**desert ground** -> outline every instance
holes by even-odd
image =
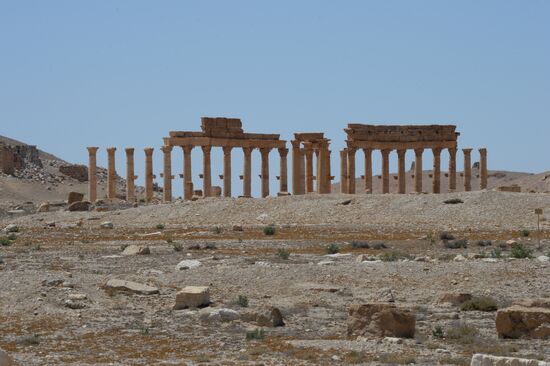
[[[550,343],[544,338],[521,337],[513,339],[499,337],[495,327],[496,313],[512,304],[534,298],[550,299],[550,221],[543,213],[538,232],[536,208],[550,214],[550,194],[480,191],[433,195],[417,194],[395,195],[314,195],[260,199],[232,198],[206,198],[195,201],[131,206],[119,202],[99,204],[90,212],[69,212],[60,207],[50,212],[5,214],[0,221],[0,229],[6,228],[0,250],[0,346],[19,365],[402,365],[469,365],[474,353],[550,361]],[[349,312],[352,305],[375,303],[390,304],[414,316],[414,336],[397,337],[370,330],[359,335],[349,331],[354,322]],[[175,309],[177,292],[188,286],[208,286],[211,303],[199,308]],[[133,290],[114,288],[108,284],[114,279],[132,281],[142,286]]]

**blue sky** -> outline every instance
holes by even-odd
[[[280,133],[287,140],[297,131],[323,131],[332,140],[333,174],[338,176],[338,151],[344,146],[344,127],[349,122],[401,124],[458,124],[460,147],[488,147],[490,168],[534,172],[550,170],[548,140],[550,129],[550,2],[542,0],[520,1],[238,1],[0,1],[0,134],[34,144],[71,162],[87,163],[86,146],[118,147],[118,173],[124,174],[123,147],[135,146],[138,172],[143,177],[143,146],[156,147],[156,173],[160,172],[162,138],[171,130],[198,130],[201,116],[239,117],[248,132]],[[241,154],[233,154],[234,194],[240,194]],[[254,153],[253,190],[259,192],[259,152]],[[213,151],[213,176],[222,173],[222,151]],[[198,176],[202,160],[197,148],[193,156],[195,185],[201,185]],[[174,173],[181,172],[181,151],[174,151]],[[271,153],[271,175],[277,175],[278,154]],[[106,165],[106,154],[103,148],[98,157],[99,164]],[[375,155],[375,174],[380,170],[380,158]],[[358,174],[362,165],[362,154],[358,154]],[[277,192],[277,182],[272,178],[272,192]],[[396,164],[396,156],[392,155],[392,169]],[[431,153],[425,156],[429,167]]]

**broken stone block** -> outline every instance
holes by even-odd
[[[447,293],[442,293],[439,297],[436,303],[439,304],[449,304],[455,306],[461,305],[463,303],[467,301],[472,299],[473,297],[471,294],[467,293],[461,293],[449,292]]]
[[[201,262],[197,260],[183,260],[176,265],[176,270],[183,270],[195,268],[201,266]]]
[[[70,205],[73,203],[82,201],[84,197],[84,194],[77,192],[70,192],[68,196],[68,204]]]
[[[68,211],[74,212],[83,211],[89,211],[92,204],[88,201],[79,201],[71,203],[68,207]]]
[[[108,221],[101,223],[100,226],[101,228],[108,229],[113,229],[114,227],[113,223]]]
[[[37,212],[49,212],[50,208],[50,204],[48,202],[44,202],[38,207]]]
[[[209,287],[203,286],[187,286],[178,292],[176,295],[174,310],[189,308],[196,308],[208,306],[210,303],[209,291]]]
[[[414,314],[408,310],[399,308],[393,304],[387,303],[370,303],[368,304],[355,304],[350,306],[348,314],[348,335],[355,335],[360,336],[371,335],[381,337],[390,337],[413,338],[415,333],[415,324],[416,320]]]
[[[471,366],[550,366],[550,363],[546,362],[529,359],[525,359],[509,357],[502,357],[483,354],[476,354],[472,357]]]
[[[109,279],[103,287],[108,294],[112,295],[116,293],[137,294],[148,295],[157,294],[159,293],[159,289],[155,287],[142,284],[134,282],[116,279]]]
[[[239,319],[240,315],[238,311],[231,309],[225,308],[216,309],[208,310],[201,312],[200,317],[201,321],[206,322],[230,322]]]
[[[550,339],[550,299],[529,299],[518,302],[507,308],[498,310],[495,321],[497,332],[500,338],[520,338],[543,339]]]
[[[13,224],[9,224],[2,230],[6,233],[12,233],[17,232],[19,231],[19,227],[17,225]]]
[[[133,255],[147,255],[151,253],[149,248],[148,246],[134,245],[129,245],[123,250],[122,255],[128,256]]]

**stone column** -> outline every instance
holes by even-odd
[[[115,158],[115,154],[116,148],[112,147],[107,149],[108,157],[108,174],[107,185],[108,187],[107,198],[111,200],[116,198],[116,177]]]
[[[301,157],[300,148],[300,141],[293,140],[291,141],[292,149],[292,195],[300,195],[300,161]]]
[[[453,192],[456,191],[456,152],[457,152],[456,148],[450,148],[448,149],[449,155],[449,178],[448,184],[449,192]]]
[[[397,150],[398,158],[398,193],[402,194],[406,193],[406,181],[405,164],[406,150],[400,149]]]
[[[126,199],[129,203],[135,201],[135,179],[138,179],[135,175],[134,162],[134,148],[125,148],[126,155],[126,159],[127,163],[126,168]]]
[[[318,147],[313,150],[313,151],[315,155],[315,186],[314,191],[320,194],[322,182],[320,181],[319,181],[321,165],[320,160],[320,148]]]
[[[466,148],[468,149],[462,149],[464,156],[464,187],[465,191],[471,191],[471,171],[472,173],[471,166],[471,153],[472,149],[470,148]]]
[[[305,194],[306,190],[306,156],[305,151],[304,149],[300,149],[300,194]]]
[[[432,192],[436,194],[441,192],[440,191],[440,186],[441,166],[440,168],[441,162],[441,148],[433,148],[432,151],[434,156],[433,163],[433,173],[432,188]]]
[[[422,193],[423,191],[423,162],[422,157],[424,149],[422,148],[416,148],[418,149],[414,149],[415,153],[415,172],[414,170],[415,178],[415,192],[418,193]]]
[[[365,192],[370,194],[371,193],[372,193],[373,184],[372,177],[372,149],[368,148],[364,148],[363,150],[365,159],[365,170],[364,174],[365,180]]]
[[[479,149],[480,157],[480,162],[479,166],[480,176],[480,189],[482,190],[487,188],[488,180],[487,156],[487,149],[485,148],[481,148]]]
[[[348,147],[348,193],[353,194],[357,193],[356,192],[355,171],[355,160],[356,148],[352,147]]]
[[[329,149],[328,148],[327,169],[327,193],[332,193],[332,181],[331,158],[332,151]]]
[[[209,197],[211,193],[211,146],[202,146],[203,156],[203,197]]]
[[[161,149],[163,153],[163,201],[166,202],[172,202],[172,179],[174,178],[172,175],[171,160],[171,156],[172,146],[162,146]]]
[[[319,142],[319,153],[317,163],[318,164],[317,179],[318,183],[317,184],[319,194],[324,194],[329,193],[328,188],[329,190],[328,183],[329,179],[327,174],[329,162],[328,161],[329,157],[328,150],[329,142],[325,140]]]
[[[304,142],[304,146],[306,162],[306,178],[305,176],[306,184],[306,193],[310,193],[313,192],[313,150],[310,142]]]
[[[269,156],[270,148],[260,148],[261,156],[261,197],[265,197],[269,196]]]
[[[191,155],[193,146],[182,146],[184,157],[183,176],[184,187],[183,185],[184,191],[184,200],[191,200],[193,195],[192,171]]]
[[[97,199],[97,153],[98,147],[87,147],[89,154],[88,180],[88,198],[90,202],[95,202]]]
[[[232,147],[228,146],[224,146],[226,147],[223,147],[224,159],[223,185],[223,193],[224,197],[231,197],[231,153]]]
[[[382,161],[382,193],[386,194],[390,192],[389,185],[390,174],[389,171],[389,155],[391,151],[391,149],[383,149],[382,151],[381,149]]]
[[[249,147],[243,147],[244,160],[243,183],[243,196],[246,197],[251,197],[251,155],[253,148]]]
[[[347,160],[347,149],[344,149],[340,150],[340,192],[343,193],[348,193],[348,176],[347,169],[348,165]]]
[[[153,195],[153,181],[154,177],[153,170],[153,162],[152,158],[154,149],[152,148],[144,148],[145,156],[145,198],[147,202],[151,202]]]
[[[279,148],[278,151],[279,151],[280,159],[280,192],[282,193],[286,193],[288,192],[287,171],[287,159],[288,149],[286,148]]]

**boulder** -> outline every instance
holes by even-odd
[[[255,321],[259,326],[268,327],[279,327],[285,325],[281,311],[277,308],[272,306],[268,306],[261,309],[255,313]]]
[[[448,293],[442,293],[439,297],[436,303],[439,304],[450,304],[454,306],[456,306],[460,305],[465,302],[472,299],[473,297],[470,293],[466,293],[446,292]]]
[[[206,322],[230,322],[239,319],[240,315],[239,312],[232,309],[224,308],[214,309],[201,312],[200,317],[201,321]]]
[[[149,248],[148,246],[134,245],[129,245],[123,250],[122,255],[128,256],[133,255],[147,255],[151,253]]]
[[[509,357],[502,357],[483,354],[476,354],[472,357],[471,366],[550,366],[549,362],[540,361],[529,359],[525,359]]]
[[[49,212],[50,208],[50,206],[49,202],[44,202],[38,207],[37,212],[41,213],[44,212]]]
[[[102,222],[100,225],[101,228],[108,229],[113,229],[114,227],[113,223],[109,221],[105,221],[107,222]]]
[[[16,366],[15,362],[11,359],[7,353],[1,349],[0,350],[0,366]]]
[[[17,232],[19,231],[19,227],[17,225],[13,224],[9,224],[2,230],[7,233],[12,233]]]
[[[355,335],[359,336],[372,335],[380,337],[390,337],[413,338],[415,333],[415,315],[408,310],[399,308],[393,304],[385,303],[369,303],[367,304],[355,304],[350,306],[348,313],[348,335]]]
[[[536,257],[537,261],[542,262],[548,262],[550,261],[550,257],[543,255]]]
[[[71,203],[68,207],[68,211],[74,212],[85,211],[89,211],[91,207],[91,202],[87,201],[78,201]]]
[[[83,201],[84,197],[84,194],[77,192],[70,192],[68,196],[68,204],[70,205],[73,203]]]
[[[497,333],[500,338],[520,338],[543,339],[550,339],[550,299],[524,299],[513,304],[510,307],[498,310],[495,321]]]
[[[196,260],[183,260],[177,264],[175,268],[177,270],[183,270],[190,269],[198,267],[202,265],[200,261]]]
[[[155,287],[142,284],[134,282],[116,279],[109,279],[103,286],[106,292],[110,295],[117,293],[137,294],[148,295],[157,294],[159,293],[159,289]]]
[[[174,310],[189,308],[196,308],[208,306],[210,303],[209,291],[209,287],[203,286],[188,286],[180,290],[176,295]]]

